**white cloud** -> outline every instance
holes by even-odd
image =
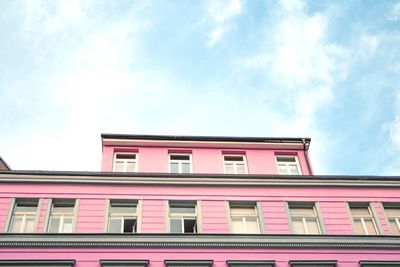
[[[380,36],[369,34],[363,33],[365,34],[361,34],[360,39],[360,46],[358,50],[358,54],[359,52],[360,56],[365,57],[369,56],[375,53],[377,50],[379,46],[381,41],[379,37]]]
[[[399,2],[395,4],[394,4],[388,15],[388,19],[394,21],[396,21],[400,19],[400,2]]]
[[[317,115],[333,102],[335,95],[335,88],[336,82],[346,77],[348,63],[349,59],[347,50],[339,45],[329,42],[328,34],[329,20],[329,13],[318,13],[308,14],[306,2],[300,1],[280,1],[278,10],[276,12],[276,24],[267,26],[264,47],[257,56],[250,57],[241,61],[243,69],[257,68],[263,71],[267,78],[267,84],[271,83],[277,88],[274,99],[284,106],[281,110],[283,121],[274,123],[270,127],[280,129],[279,135],[287,134],[313,136],[312,154],[317,173],[323,173],[327,162],[327,152],[335,142],[333,138],[319,128],[317,121]]]
[[[206,2],[207,16],[206,14],[205,20],[211,24],[212,29],[208,35],[207,45],[211,47],[213,46],[221,40],[223,36],[229,29],[234,28],[235,25],[231,22],[234,18],[242,13],[242,4],[240,0],[211,0]]]

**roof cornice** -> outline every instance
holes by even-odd
[[[372,187],[374,188],[381,187],[400,188],[400,176],[346,176],[306,175],[297,176],[281,175],[237,175],[215,174],[181,174],[159,173],[126,173],[104,172],[36,171],[0,171],[0,183],[35,183],[58,184],[110,184],[151,185],[174,186],[224,186],[241,187],[246,186],[251,187],[255,186],[260,187],[261,186],[269,187],[273,186],[280,187]]]
[[[83,234],[0,234],[0,247],[15,248],[126,248],[233,248],[258,248],[317,249],[355,249],[359,248],[366,249],[400,249],[400,236],[367,236],[345,235],[252,235],[230,234],[123,234]]]

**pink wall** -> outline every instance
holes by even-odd
[[[358,188],[360,189],[318,187],[312,188],[268,187],[248,187],[244,188],[236,187],[184,187],[116,185],[71,185],[3,184],[0,188],[0,231],[4,231],[6,220],[12,197],[21,198],[39,198],[43,199],[38,227],[38,232],[43,232],[44,228],[48,199],[53,198],[75,198],[80,200],[76,231],[80,233],[104,233],[104,227],[106,200],[116,198],[141,200],[141,233],[163,233],[167,232],[166,221],[166,201],[171,200],[200,200],[203,233],[228,233],[227,201],[256,201],[261,203],[265,234],[290,234],[287,212],[285,206],[286,201],[307,201],[318,202],[327,234],[335,235],[340,234],[354,234],[347,207],[347,202],[367,202],[372,203],[378,217],[377,219],[385,234],[390,234],[381,205],[384,202],[395,202],[400,203],[400,189],[390,189]]]
[[[155,248],[143,249],[78,249],[74,248],[54,249],[2,249],[2,253],[0,253],[0,259],[75,259],[77,262],[76,267],[100,267],[99,259],[110,259],[121,260],[125,259],[134,260],[134,259],[141,260],[145,259],[150,261],[149,267],[165,267],[164,260],[186,260],[190,259],[203,260],[214,260],[213,267],[227,267],[226,260],[276,260],[275,267],[289,267],[288,261],[293,260],[338,260],[337,267],[359,267],[358,261],[363,260],[372,260],[399,261],[398,250],[357,250],[307,249],[202,249],[159,249]]]
[[[138,172],[159,172],[168,173],[168,154],[172,151],[175,153],[183,152],[192,154],[193,173],[224,173],[223,160],[223,154],[229,154],[229,150],[235,153],[241,152],[246,158],[249,174],[277,174],[276,155],[293,155],[298,157],[300,167],[303,175],[310,175],[303,150],[272,150],[250,149],[227,149],[221,148],[217,149],[205,148],[181,148],[151,147],[119,147],[103,146],[102,172],[112,172],[113,156],[115,152],[126,151],[130,151],[138,153],[139,163]]]

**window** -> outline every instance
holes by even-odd
[[[400,261],[364,261],[362,260],[358,262],[361,267],[387,267],[391,266],[396,267],[400,266]]]
[[[367,203],[349,203],[350,210],[353,222],[354,229],[357,234],[364,235],[377,235],[379,234],[375,219],[372,213],[370,205]]]
[[[6,267],[17,266],[21,267],[26,266],[35,267],[33,266],[54,267],[71,267],[75,265],[75,260],[0,260],[0,266]]]
[[[137,212],[138,202],[134,200],[110,200],[109,204],[108,215],[108,221],[107,232],[112,233],[136,233],[138,230],[137,224],[138,218]]]
[[[169,201],[169,224],[171,233],[198,233],[197,220],[197,211],[196,202],[188,201],[190,202],[184,201]]]
[[[8,228],[8,232],[13,233],[31,233],[36,231],[36,229],[38,218],[39,203],[40,203],[39,199],[16,199],[13,207],[12,212],[10,223]]]
[[[298,160],[296,156],[277,156],[276,159],[277,160],[278,174],[285,175],[301,175],[301,171],[298,162]]]
[[[291,267],[334,267],[337,265],[337,261],[335,260],[318,260],[314,261],[314,260],[309,261],[299,260],[293,260],[288,262]]]
[[[165,260],[164,262],[167,267],[210,267],[213,263],[213,261],[211,260]]]
[[[230,211],[231,233],[257,234],[261,233],[260,232],[260,226],[256,203],[230,203],[229,206]]]
[[[131,153],[117,153],[115,154],[113,170],[115,172],[136,172],[137,170],[137,154]]]
[[[170,173],[192,173],[191,160],[191,155],[189,154],[170,154],[169,157],[169,161]]]
[[[149,264],[149,260],[100,260],[100,263],[102,267],[115,267],[119,266],[134,267],[145,267]]]
[[[48,219],[47,232],[52,233],[70,233],[74,232],[75,217],[76,211],[76,199],[54,199],[49,201],[50,209],[49,215]]]
[[[321,234],[322,232],[320,225],[319,218],[316,208],[314,203],[288,203],[289,210],[290,220],[292,228],[292,232],[295,234]]]
[[[256,261],[250,260],[227,260],[226,262],[229,267],[271,267],[275,266],[275,261],[267,261],[261,260],[263,261],[257,260]]]
[[[387,219],[390,230],[391,233],[395,235],[400,235],[400,204],[393,204],[395,205],[387,203],[389,204],[384,204],[384,209]]]
[[[226,174],[247,174],[247,167],[245,161],[245,157],[240,155],[225,155],[224,158],[224,169]]]

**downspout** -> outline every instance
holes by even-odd
[[[310,164],[309,159],[308,150],[306,146],[306,141],[304,137],[302,140],[303,145],[303,149],[305,157],[305,159],[307,166],[309,174],[309,175],[313,175]]]

